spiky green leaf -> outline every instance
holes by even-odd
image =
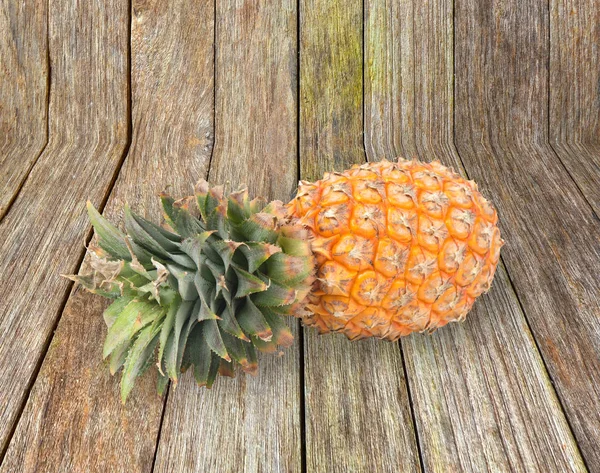
[[[159,330],[154,326],[148,326],[141,331],[135,341],[129,353],[124,366],[123,374],[121,380],[121,398],[124,404],[134,384],[135,380],[143,371],[148,365],[158,342],[158,338]]]
[[[132,300],[124,309],[109,329],[106,340],[104,345],[103,354],[105,358],[118,346],[132,337],[143,328],[149,325],[165,313],[165,309],[159,305],[155,303],[143,300]]]
[[[245,335],[232,312],[231,308],[227,304],[222,311],[220,315],[221,320],[218,321],[219,327],[224,331],[240,339],[245,341],[249,341],[249,338]]]
[[[288,305],[292,303],[296,300],[297,291],[295,289],[285,286],[274,281],[259,273],[258,276],[262,281],[269,281],[269,285],[266,290],[255,294],[252,297],[255,304],[259,306],[270,307]]]
[[[272,331],[261,311],[255,305],[250,297],[246,297],[244,303],[239,308],[237,314],[237,320],[240,326],[245,333],[250,336],[255,336],[264,341],[270,341],[273,335]]]
[[[206,341],[211,350],[220,357],[230,362],[230,358],[228,354],[225,346],[222,339],[220,330],[219,329],[216,320],[206,320],[201,322],[203,329],[203,334]]]
[[[281,252],[281,248],[277,246],[261,242],[249,242],[239,247],[240,252],[245,256],[248,264],[248,272],[253,273],[258,270],[258,268],[270,258],[276,254]]]
[[[130,261],[130,254],[125,241],[125,235],[101,215],[95,208],[89,200],[87,203],[87,209],[90,220],[98,237],[98,242],[99,246],[114,258]]]
[[[170,347],[170,351],[165,353],[165,358],[166,374],[175,382],[177,382],[180,366],[179,347],[181,334],[184,327],[187,323],[192,314],[192,310],[194,306],[194,302],[188,301],[182,301],[175,315],[174,321],[172,329],[173,339],[172,345]]]
[[[206,341],[202,333],[202,324],[196,324],[193,328],[188,339],[187,349],[189,354],[190,363],[194,366],[194,378],[199,386],[206,386],[208,381],[209,372],[213,355],[211,350]]]
[[[241,298],[254,293],[264,291],[268,288],[268,284],[263,281],[256,276],[234,265],[232,265],[233,270],[237,278],[234,284],[237,288],[235,295],[236,298]],[[232,285],[233,281],[229,278]]]

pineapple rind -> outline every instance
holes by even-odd
[[[306,303],[298,306],[296,313],[306,325],[315,326],[320,333],[341,332],[351,339],[371,337],[394,340],[414,332],[432,331],[450,322],[463,320],[477,297],[490,288],[503,242],[500,236],[495,209],[479,192],[475,183],[464,179],[450,169],[435,161],[428,163],[400,159],[396,162],[382,161],[356,165],[342,173],[327,173],[317,182],[300,182],[296,197],[287,205],[289,215],[311,232],[311,247],[317,262],[316,280]]]

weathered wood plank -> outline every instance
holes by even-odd
[[[342,171],[356,163],[365,161],[363,140],[362,111],[363,82],[362,77],[362,9],[359,2],[353,1],[349,5],[336,0],[331,2],[300,0],[300,132],[301,178],[306,179],[320,179],[325,171]]]
[[[415,131],[415,64],[419,63],[415,57],[415,32],[413,28],[414,7],[413,2],[401,1],[388,2],[384,0],[364,1],[364,130],[366,155],[371,158],[403,156],[409,158],[417,155]]]
[[[578,451],[504,268],[500,267],[491,293],[478,302],[465,323],[443,328],[433,336],[413,335],[402,342],[425,471],[584,471]],[[367,26],[374,31],[365,34],[366,41],[379,40],[379,47],[367,45],[365,79],[373,83],[364,87],[373,91],[373,96],[399,94],[387,90],[390,86],[414,97],[414,122],[401,122],[392,128],[394,109],[386,106],[371,122],[365,115],[366,136],[377,136],[377,142],[366,152],[370,160],[409,154],[406,146],[390,148],[387,144],[399,141],[394,136],[416,136],[418,156],[425,161],[438,159],[460,171],[461,165],[453,143],[453,26],[451,1],[438,0],[433,2],[415,2],[414,50],[400,50],[395,63],[414,60],[415,80],[407,80],[401,68],[391,67],[385,59],[392,53],[386,49],[395,43],[382,41],[378,38],[395,38],[398,34],[390,21],[383,18]],[[369,0],[366,5],[371,9],[382,8],[380,0]],[[379,131],[368,130],[379,121],[385,123]],[[370,154],[371,150],[382,150],[385,154]],[[383,75],[387,78],[375,81],[370,78]]]
[[[597,46],[600,41],[600,4],[594,0],[550,0],[550,7],[550,136],[552,141],[563,142],[598,143],[600,139],[600,51]]]
[[[111,377],[102,359],[102,343],[106,330],[101,314],[106,306],[105,300],[77,289],[71,295],[11,443],[1,471],[37,472],[41,471],[124,472],[151,472],[163,404],[163,400],[156,395],[155,377],[148,375],[142,378],[125,406],[121,406],[118,386],[119,376]],[[105,211],[115,222],[119,220],[124,202],[129,201],[136,211],[156,221],[162,219],[157,193],[169,186],[174,196],[190,193],[194,182],[206,173],[212,148],[213,118],[213,5],[193,6],[187,2],[133,1],[131,33],[133,132],[131,147]],[[77,205],[84,206],[82,197]]]
[[[122,2],[107,2],[100,4],[76,4],[63,0],[52,0],[49,5],[49,44],[52,68],[52,88],[50,97],[49,142],[9,212],[0,224],[0,381],[0,451],[4,448],[19,413],[31,381],[71,284],[59,275],[76,271],[83,252],[82,241],[89,229],[82,201],[88,198],[98,206],[104,199],[122,159],[128,133],[127,66],[128,11]]]
[[[228,183],[229,191],[246,182],[252,193],[287,200],[296,184],[296,123],[297,94],[296,89],[296,1],[290,0],[279,2],[275,8],[268,0],[218,0],[216,11],[216,72],[215,147],[209,175],[210,183]],[[154,472],[216,471],[221,472],[301,472],[301,440],[299,346],[298,341],[282,357],[268,355],[260,356],[259,373],[256,378],[239,373],[236,379],[219,378],[211,390],[199,389],[189,377],[183,379],[175,392],[169,394]],[[289,320],[294,332],[297,336],[297,321]]]
[[[307,471],[324,472],[377,472],[420,471],[420,466],[404,376],[402,357],[397,344],[369,341],[351,343],[342,336],[318,336],[314,330],[305,329],[306,463]],[[301,1],[300,138],[301,175],[303,179],[319,179],[325,171],[342,170],[357,162],[364,162],[362,110],[363,85],[362,50],[363,14],[361,2],[353,2]],[[374,109],[385,110],[385,92],[378,90]],[[372,12],[371,22],[382,16],[382,11]],[[405,112],[398,110],[401,119]]]
[[[550,142],[588,200],[598,216],[600,213],[600,51],[598,47],[600,40],[600,3],[594,0],[551,0],[550,6]]]
[[[47,26],[47,3],[31,1],[21,2],[1,2],[0,7],[0,85],[0,164],[0,220],[2,219],[47,142],[48,61]]]
[[[488,191],[498,208],[503,235],[508,243],[503,250],[503,258],[584,457],[591,471],[600,471],[600,455],[596,447],[600,441],[600,277],[600,228],[590,208],[548,144],[548,79],[546,66],[548,59],[548,13],[546,1],[522,2],[516,0],[502,4],[489,1],[459,0],[455,3],[456,19],[456,145],[469,175]]]

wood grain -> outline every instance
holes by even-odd
[[[296,1],[284,0],[275,7],[269,1],[243,0],[218,0],[216,7],[216,72],[215,147],[208,180],[213,183],[228,183],[228,190],[235,189],[245,182],[253,194],[260,194],[269,199],[277,198],[287,200],[296,183],[296,123],[297,94],[296,87]],[[299,345],[297,341],[282,357],[267,354],[259,357],[259,374],[255,377],[239,373],[236,379],[219,378],[211,390],[199,389],[191,378],[183,379],[175,392],[169,394],[154,472],[214,471],[219,472],[301,472],[301,438]],[[294,334],[297,335],[297,321],[290,319]]]
[[[83,203],[87,197],[98,206],[104,198],[122,159],[127,140],[128,125],[127,96],[127,8],[119,2],[79,5],[63,0],[52,0],[49,5],[49,44],[52,69],[52,88],[50,97],[49,142],[9,212],[0,224],[0,381],[0,451],[4,449],[12,428],[18,416],[30,382],[70,288],[70,283],[59,275],[76,271],[83,253],[82,239],[90,231]]]
[[[1,2],[0,7],[0,85],[0,183],[0,220],[2,219],[47,142],[48,68],[47,15],[47,3],[29,0],[20,2]]]
[[[415,129],[415,82],[416,66],[419,62],[415,55],[415,36],[420,32],[413,29],[415,6],[412,1],[401,1],[372,0],[364,2],[364,130],[366,153],[370,160],[385,157],[391,159],[400,155],[409,158],[417,156]]]
[[[550,142],[595,211],[596,215],[600,215],[600,51],[598,47],[600,40],[600,4],[594,0],[551,0],[550,7]]]
[[[106,306],[105,300],[77,289],[71,295],[14,436],[2,468],[2,472],[151,472],[163,404],[163,400],[157,396],[154,375],[144,375],[125,406],[120,405],[119,376],[111,377],[102,358],[102,343],[106,330],[101,314]],[[105,212],[113,221],[120,221],[123,204],[128,200],[137,212],[159,222],[162,214],[157,193],[169,186],[174,196],[190,193],[196,180],[205,175],[212,149],[213,113],[213,6],[207,4],[200,8],[185,2],[137,1],[133,2],[131,26],[133,137],[129,152]],[[127,28],[127,11],[123,11],[122,21]],[[84,199],[80,196],[77,207],[84,208]],[[126,85],[126,76],[120,79]]]
[[[300,1],[300,133],[301,179],[311,180],[320,179],[325,171],[342,171],[356,163],[365,161],[362,120],[362,47],[363,15],[360,2],[353,1],[349,4],[336,0],[328,2],[319,0],[314,2]]]
[[[342,336],[318,336],[314,330],[305,329],[306,468],[312,472],[374,472],[421,471],[404,375],[402,357],[397,344],[371,341],[351,343]],[[360,2],[313,2],[302,1],[301,5],[300,134],[301,175],[303,179],[319,179],[324,171],[343,170],[366,159],[363,144],[362,101],[363,72],[362,65],[362,25],[363,13]],[[372,108],[385,111],[384,91],[376,90],[377,101]],[[381,83],[386,84],[384,77],[378,76]],[[372,15],[381,16],[381,10]]]
[[[456,18],[456,145],[470,177],[489,193],[498,207],[503,235],[508,243],[503,250],[504,261],[583,455],[591,471],[600,471],[600,457],[597,447],[600,436],[600,277],[597,269],[600,265],[600,229],[593,213],[548,143],[548,34],[549,22],[546,2],[510,2],[502,4],[488,1],[460,0],[455,4]]]
[[[600,51],[597,46],[600,41],[600,6],[596,0],[550,0],[549,32],[550,38],[550,136],[553,142],[573,142],[598,144],[600,139]]]
[[[491,294],[482,298],[464,323],[443,328],[431,337],[417,334],[402,340],[402,344],[425,471],[585,471],[578,451],[505,270],[500,266]],[[389,55],[386,47],[395,43],[379,41],[379,47],[367,46],[365,80],[384,74],[386,78],[364,86],[376,96],[383,94],[382,86],[402,89],[413,97],[415,106],[414,123],[402,122],[396,127],[386,127],[374,132],[369,127],[394,120],[393,109],[386,107],[376,122],[365,116],[366,136],[378,136],[371,150],[381,149],[388,158],[396,154],[407,156],[406,146],[391,148],[385,144],[399,141],[393,136],[415,136],[419,159],[427,160],[438,159],[460,171],[461,164],[453,142],[453,40],[452,1],[438,0],[433,2],[415,2],[414,50],[401,50],[397,62],[414,57],[415,81],[406,81],[402,70],[384,64],[383,58]],[[368,25],[371,30],[364,38],[394,38],[397,33],[384,18]],[[367,8],[381,8],[379,0],[367,1]],[[367,146],[369,160],[381,159],[381,155],[371,155]],[[534,423],[540,430],[529,428]]]

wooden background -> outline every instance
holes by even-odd
[[[597,0],[200,0],[101,0],[0,0],[0,472],[529,472],[600,472],[600,5]],[[297,341],[282,357],[263,356],[258,378],[219,379],[212,391],[199,390],[189,376],[161,399],[155,393],[152,375],[144,378],[125,407],[119,404],[118,378],[111,378],[101,358],[104,301],[75,289],[58,274],[77,272],[84,261],[83,241],[93,237],[83,206],[87,198],[116,220],[127,200],[143,215],[159,219],[157,193],[168,185],[176,196],[187,194],[200,176],[214,182],[247,183],[252,193],[287,200],[299,179],[315,179],[328,170],[399,155],[441,161],[476,181],[497,206],[506,244],[492,291],[481,299],[465,323],[442,329],[431,336],[413,335],[395,344],[376,341],[350,343],[340,336],[319,337],[290,319]]]

